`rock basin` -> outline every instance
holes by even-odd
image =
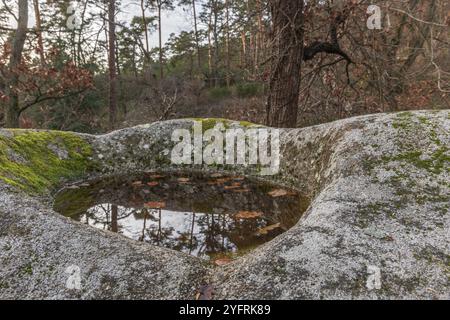
[[[98,136],[52,131],[0,130],[0,299],[107,299],[193,299],[202,285],[212,285],[216,299],[449,299],[450,253],[450,154],[450,116],[448,110],[370,115],[348,119],[309,128],[281,130],[281,166],[279,175],[265,177],[266,181],[302,191],[311,200],[311,204],[297,224],[291,229],[226,266],[216,267],[198,258],[179,252],[127,239],[119,235],[89,227],[60,215],[52,209],[53,197],[60,188],[80,181],[140,171],[168,171],[181,169],[171,164],[168,152],[172,146],[171,133],[175,128],[190,128],[194,120],[176,120],[129,128]],[[258,168],[205,166],[191,168],[209,173],[222,172],[259,178]],[[80,289],[67,284],[75,269],[80,271]],[[251,124],[223,120],[228,126],[248,128]],[[212,126],[220,119],[204,119],[205,126]]]

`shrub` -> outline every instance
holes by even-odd
[[[242,83],[237,85],[236,90],[237,96],[241,98],[247,98],[257,96],[261,91],[261,89],[260,84],[256,83]]]
[[[217,100],[229,97],[232,93],[230,89],[226,87],[217,87],[215,88],[211,88],[209,91],[209,95],[211,99]]]

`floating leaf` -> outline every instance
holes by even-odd
[[[263,215],[263,212],[251,211],[239,211],[238,213],[234,215],[235,218],[240,219],[252,219],[260,217]]]
[[[178,182],[184,184],[182,183],[187,183],[191,180],[188,178],[178,178],[177,180]]]
[[[230,186],[224,186],[224,189],[227,190],[237,189],[241,187],[238,185],[239,186],[232,185]]]
[[[282,189],[275,189],[270,192],[267,194],[273,197],[279,197],[291,195],[295,195],[295,193]]]
[[[219,266],[223,266],[228,264],[232,262],[233,260],[231,258],[225,257],[223,258],[216,259],[215,262],[214,260],[215,265]]]
[[[237,189],[233,190],[233,192],[238,193],[245,193],[250,192],[250,189],[243,188],[245,189]]]
[[[159,184],[159,182],[153,181],[149,182],[146,184],[151,187],[158,186]]]
[[[152,209],[161,209],[166,207],[166,203],[164,202],[160,202],[154,201],[156,202],[148,202],[144,204],[144,206]]]
[[[260,229],[255,233],[258,235],[267,235],[268,233],[269,232],[276,229],[280,227],[282,225],[279,223],[275,223],[277,224],[270,225],[266,227]]]

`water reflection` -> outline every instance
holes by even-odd
[[[263,184],[241,177],[233,177],[218,175],[212,176],[177,174],[164,175],[153,173],[148,173],[134,177],[118,177],[90,182],[63,190],[56,197],[55,208],[58,212],[95,227],[120,233],[127,237],[187,253],[199,257],[213,260],[225,255],[241,254],[270,240],[293,226],[298,220],[308,204],[307,200],[303,198],[296,192],[271,185]]]

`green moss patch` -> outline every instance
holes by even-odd
[[[450,172],[449,162],[450,164],[450,157],[448,154],[448,147],[444,146],[432,153],[430,157],[426,159],[422,159],[423,152],[418,150],[409,152],[402,153],[394,156],[388,157],[386,156],[381,159],[385,162],[389,162],[394,161],[405,162],[413,165],[417,168],[427,170],[429,173],[438,174],[442,173],[445,170]]]
[[[16,130],[8,130],[6,135],[0,135],[0,179],[12,186],[30,193],[43,193],[55,187],[64,179],[76,178],[81,176],[92,168],[89,158],[92,154],[91,146],[85,141],[74,133],[55,131],[38,131]],[[61,154],[55,153],[55,147],[61,150]]]
[[[236,121],[220,118],[193,118],[190,120],[201,122],[202,126],[202,131],[204,132],[210,129],[212,129],[219,123],[223,123],[223,124],[226,129],[229,128],[232,123],[237,123],[242,127],[246,128],[253,127],[259,127],[259,125],[254,124],[250,122],[244,121]]]

